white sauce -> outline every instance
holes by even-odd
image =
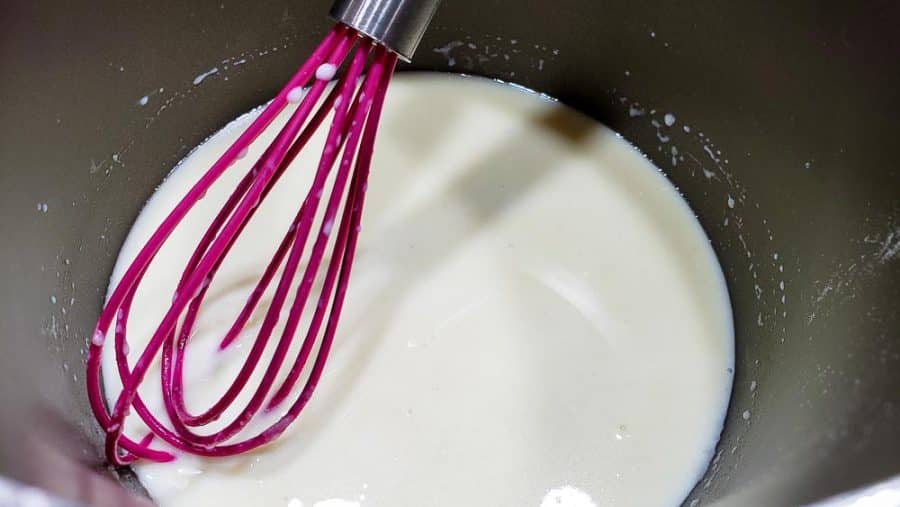
[[[399,75],[392,85],[379,136],[354,274],[333,353],[317,392],[297,423],[276,443],[249,455],[210,462],[186,455],[169,464],[138,464],[135,471],[162,507],[212,505],[319,506],[655,506],[680,504],[708,464],[721,428],[731,386],[733,335],[729,302],[720,269],[703,231],[678,193],[637,151],[604,127],[552,101],[483,80],[442,75]],[[211,286],[188,359],[188,406],[197,413],[225,389],[259,323],[257,318],[236,350],[218,357],[212,352],[270,257],[301,200],[324,141],[321,136],[307,148],[264,205]],[[175,281],[211,215],[287,117],[283,115],[208,195],[159,255],[136,299],[128,330],[132,350],[140,351],[171,297]],[[247,114],[202,145],[172,173],[143,210],[122,249],[113,277],[113,284],[166,212],[252,119]],[[159,415],[158,369],[152,369],[141,393]],[[119,390],[117,377],[104,377],[109,394]],[[106,347],[104,369],[111,372],[112,347]],[[142,437],[141,428],[129,418],[129,434]]]

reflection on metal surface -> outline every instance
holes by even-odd
[[[0,477],[0,507],[78,507],[78,504],[72,503],[49,495],[39,489],[26,486],[14,481]]]
[[[824,501],[813,504],[810,507],[893,507],[900,506],[900,476],[896,476],[890,479],[846,493],[840,494]]]
[[[396,53],[405,61],[410,61],[439,5],[440,0],[337,0],[330,13],[333,18],[350,26],[381,43]]]

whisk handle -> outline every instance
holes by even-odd
[[[379,42],[397,54],[404,61],[410,61],[426,30],[441,0],[336,0],[331,11],[331,17],[355,29]]]

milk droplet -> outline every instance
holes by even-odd
[[[219,72],[219,68],[215,67],[207,71],[198,75],[193,79],[192,84],[196,86],[200,84],[207,78]]]
[[[325,81],[329,81],[333,79],[336,73],[337,68],[334,64],[328,63],[324,63],[317,68],[316,73],[316,79]]]
[[[751,414],[749,410],[745,410],[742,414],[742,418],[746,421],[750,419]]]
[[[101,332],[98,329],[94,334],[92,338],[91,343],[96,346],[102,346],[105,340],[105,335]]]
[[[672,114],[671,113],[667,113],[664,117],[664,122],[666,126],[670,127],[674,125],[676,121],[676,117]]]
[[[290,103],[300,103],[305,95],[305,89],[299,86],[290,90],[287,95],[287,101]]]

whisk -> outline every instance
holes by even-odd
[[[302,412],[320,380],[336,330],[352,268],[378,124],[387,89],[398,58],[409,61],[440,0],[338,0],[330,14],[338,22],[273,100],[176,205],[144,245],[112,291],[97,321],[87,356],[87,386],[90,405],[105,434],[106,459],[113,465],[125,465],[140,459],[161,462],[174,460],[176,451],[209,457],[231,456],[249,451],[275,440]],[[263,294],[281,271],[262,324],[236,377],[223,396],[200,414],[189,413],[185,403],[184,353],[207,290],[221,264],[260,205],[315,132],[333,111],[332,119],[318,166],[306,195],[267,267],[218,346],[223,350],[233,344],[260,303]],[[288,104],[298,104],[288,121],[237,185],[200,239],[179,280],[169,308],[131,368],[127,361],[127,325],[133,298],[156,254],[195,204]],[[285,378],[275,389],[276,377],[284,364],[298,328],[328,247],[332,248],[309,326]],[[117,371],[103,374],[119,374],[123,388],[110,409],[105,405],[100,384],[100,365],[103,345],[112,327]],[[153,414],[137,392],[151,365],[158,361],[166,419]],[[261,381],[238,414],[213,433],[201,434],[196,430],[218,420],[233,405],[257,368],[264,368]],[[284,414],[250,438],[241,434],[251,421],[281,406],[291,398]],[[133,409],[149,431],[140,440],[124,435],[124,421]],[[329,180],[332,184],[302,276],[299,268]],[[259,364],[287,303],[287,318],[268,364]],[[311,356],[314,360],[299,395],[293,393]],[[328,92],[328,86],[342,65],[347,69]],[[292,301],[289,292],[300,275]],[[169,445],[153,447],[155,438]]]

